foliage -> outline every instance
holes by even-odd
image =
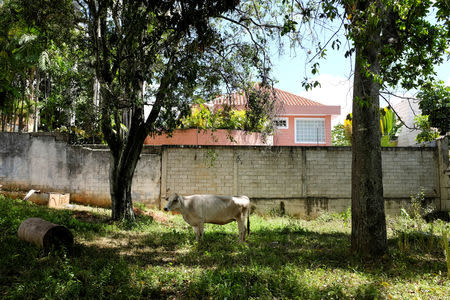
[[[31,117],[41,122],[40,131],[69,131],[78,143],[105,141],[109,146],[113,159],[110,179],[114,219],[133,218],[131,194],[131,185],[134,171],[144,140],[149,133],[169,133],[180,125],[181,119],[189,113],[190,103],[198,99],[212,99],[224,91],[244,90],[249,97],[246,119],[243,126],[245,130],[261,130],[264,123],[264,110],[268,105],[263,93],[252,91],[251,77],[258,73],[264,87],[269,85],[268,75],[270,70],[266,54],[267,34],[260,35],[250,30],[251,24],[243,26],[239,20],[255,7],[244,2],[237,10],[239,1],[230,0],[226,1],[105,1],[89,0],[81,1],[10,0],[1,2],[1,53],[0,92],[2,99],[0,104],[2,124],[15,124],[19,120],[19,130],[25,127],[24,123]],[[145,105],[152,110],[148,115],[144,114]]]
[[[104,139],[108,145],[112,156],[110,179],[113,219],[133,218],[131,187],[134,171],[147,134],[171,133],[189,113],[191,103],[201,98],[209,100],[215,98],[221,90],[233,91],[237,89],[252,93],[251,77],[258,72],[264,85],[268,85],[268,71],[264,47],[267,42],[263,36],[254,36],[233,19],[241,17],[242,10],[237,9],[239,2],[234,0],[222,1],[213,0],[209,1],[106,1],[86,0],[78,2],[81,26],[87,44],[86,48],[93,59],[94,74],[100,86],[99,120]],[[263,107],[258,101],[250,102],[249,123],[254,129],[262,115],[251,114],[253,110]],[[148,115],[143,113],[145,104],[151,110]]]
[[[450,252],[448,236],[448,231],[444,231],[442,235],[442,241],[444,252],[446,258],[447,266],[447,277],[449,281],[450,279]]]
[[[37,39],[37,30],[33,28],[27,30],[25,22],[22,18],[15,20],[14,15],[16,9],[15,2],[7,2],[0,7],[0,26],[1,34],[0,43],[2,51],[0,57],[0,108],[2,115],[2,131],[8,125],[13,126],[19,121],[19,126],[18,130],[22,130],[24,126],[23,121],[30,112],[33,104],[26,96],[26,91],[27,85],[26,78],[30,72],[30,68],[38,61],[40,51],[42,51]]]
[[[387,107],[379,109],[380,115],[381,141],[381,147],[395,146],[395,141],[397,138],[397,134],[402,125],[400,121],[397,120],[395,113],[391,107],[387,106]],[[352,113],[349,113],[344,121],[343,130],[343,136],[351,145],[352,133]]]
[[[339,123],[340,124],[335,125],[332,131],[332,145],[335,146],[351,146],[351,138],[350,136],[350,140],[347,135],[346,128],[343,124]]]
[[[431,128],[428,115],[418,115],[414,117],[414,125],[422,131],[417,135],[415,139],[418,143],[427,142],[433,141],[439,137],[439,133],[433,128]]]
[[[49,53],[50,48],[69,40],[71,30],[74,24],[72,2],[67,0],[60,1],[50,6],[41,5],[43,1],[15,0],[3,1],[0,7],[0,43],[2,51],[0,57],[0,105],[2,130],[6,130],[7,125],[11,126],[10,130],[16,130],[13,126],[18,123],[19,131],[26,128],[28,120],[32,115],[34,119],[39,118],[39,110],[44,103],[40,103],[42,97],[41,82],[46,76],[45,72],[48,68],[50,58]]]
[[[378,82],[385,88],[399,85],[406,90],[421,86],[434,75],[433,65],[443,63],[443,55],[448,47],[450,36],[448,10],[448,0],[429,1],[413,0],[387,0],[371,1],[327,0],[329,1],[296,1],[292,3],[284,0],[285,8],[284,13],[283,34],[291,37],[292,43],[307,51],[312,58],[307,61],[313,76],[319,71],[320,61],[327,58],[327,51],[334,50],[339,50],[344,43],[339,36],[340,31],[344,28],[344,34],[351,44],[345,53],[345,57],[352,57],[357,47],[368,50],[373,46],[381,46],[379,75],[372,72],[371,66],[366,57],[358,60],[365,70],[364,76],[369,77]],[[315,80],[310,81],[307,75],[302,83],[305,88],[309,89],[321,84]],[[317,38],[319,31],[325,30],[330,32],[331,38],[324,41]],[[431,22],[431,18],[427,16],[433,8],[436,15],[435,21]],[[302,37],[306,35],[311,36],[313,40],[308,39],[309,45]],[[376,40],[369,36],[374,33],[378,33]]]
[[[345,227],[347,227],[347,225],[351,224],[351,207],[348,207],[350,208],[346,208],[348,209],[344,211],[339,215],[342,217],[344,224]]]
[[[247,111],[242,109],[241,110],[233,109],[229,106],[221,107],[214,111],[204,104],[200,104],[200,105],[193,107],[190,114],[181,120],[181,128],[211,129],[244,130],[249,129],[256,132],[269,132],[267,117],[260,117],[256,126],[250,126],[249,122],[250,122]]]
[[[330,0],[326,1],[283,1],[289,12],[297,12],[302,23],[309,27],[323,24],[322,20],[328,20],[330,24],[336,19],[340,25],[338,29],[324,45],[318,42],[316,54],[310,61],[312,75],[317,73],[319,64],[318,60],[325,57],[329,42],[332,49],[341,44],[334,39],[339,30],[343,27],[350,46],[345,56],[355,54],[353,99],[352,173],[352,249],[366,258],[370,256],[382,257],[387,251],[382,175],[381,150],[379,146],[381,135],[379,123],[379,103],[380,91],[389,87],[400,87],[407,90],[421,87],[434,76],[433,66],[443,62],[442,55],[449,46],[449,36],[448,17],[443,17],[448,10],[447,0],[393,0],[360,1],[348,0]],[[432,7],[437,8],[437,18],[435,23],[430,22],[427,16]],[[300,23],[286,22],[284,33],[297,30],[296,25]],[[306,78],[303,84],[306,88],[314,87],[317,83],[310,83]],[[293,20],[294,16],[290,13],[286,20]]]
[[[443,84],[445,82],[439,81],[435,83],[428,82],[423,86],[421,90],[418,94],[418,98],[420,99],[419,106],[421,110],[423,115],[428,115],[428,121],[430,126],[438,129],[438,130],[441,135],[445,135],[450,129],[450,87]]]
[[[97,121],[98,110],[94,104],[92,87],[94,80],[92,70],[85,59],[87,52],[80,49],[76,45],[70,44],[71,40],[58,46],[51,42],[46,52],[48,60],[44,70],[47,77],[41,82],[48,90],[44,91],[42,100],[40,104],[40,114],[41,124],[40,129],[44,131],[53,131],[58,129],[63,126],[67,128],[74,126],[78,127],[85,132],[85,135],[98,135],[99,130]],[[72,39],[79,39],[79,34],[74,32]]]
[[[448,242],[447,233],[449,232],[450,228],[449,224],[439,219],[428,225],[423,218],[423,216],[434,209],[432,205],[426,204],[424,190],[422,189],[417,193],[411,196],[411,205],[406,208],[402,208],[400,216],[390,221],[394,235],[397,239],[398,249],[404,253],[411,253],[423,251],[427,251],[432,249],[438,250],[442,248],[447,267],[447,277],[449,276],[450,266],[450,261],[448,255]]]
[[[423,223],[422,217],[427,214],[435,210],[434,204],[428,203],[425,197],[425,192],[424,188],[420,188],[416,193],[410,196],[411,200],[411,205],[406,211],[409,216],[410,217],[415,220],[419,220],[420,219]]]
[[[391,109],[388,105],[387,107],[380,109],[380,122],[381,132],[382,136],[387,136],[391,139],[395,137],[398,131],[401,127],[402,126],[401,122],[397,121],[395,113],[392,108]]]
[[[89,218],[79,212],[49,209],[19,200],[13,200],[0,196],[0,296],[4,299],[44,298],[59,299],[89,298],[102,299],[216,298],[355,299],[411,298],[444,299],[450,291],[446,277],[446,267],[445,258],[440,247],[429,247],[431,242],[415,236],[409,219],[402,217],[389,219],[389,235],[390,257],[383,260],[365,263],[349,253],[349,227],[345,225],[346,214],[324,214],[311,222],[287,217],[264,217],[256,215],[251,216],[252,229],[248,244],[241,245],[237,240],[237,225],[233,223],[222,226],[207,224],[204,242],[196,243],[193,232],[181,217],[154,212],[165,216],[167,224],[149,221],[149,217],[139,217],[130,229],[120,223],[111,223],[105,214],[90,213]],[[53,253],[48,256],[42,256],[36,246],[17,240],[17,229],[21,222],[28,217],[40,217],[67,227],[75,234],[75,247],[70,253]],[[429,225],[425,224],[424,230],[438,234],[449,226],[439,221]],[[398,246],[401,235],[410,237],[408,251]]]

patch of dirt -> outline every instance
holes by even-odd
[[[74,217],[85,222],[96,223],[114,222],[110,220],[111,210],[107,209],[94,207],[86,206],[75,204],[69,204],[62,207],[62,208],[74,211]],[[170,218],[165,213],[154,210],[143,210],[135,206],[133,209],[136,216],[149,216],[155,221],[167,225],[171,223]]]
[[[134,210],[134,212],[137,216],[144,215],[152,217],[154,221],[167,225],[170,222],[168,217],[164,214],[156,211],[145,211],[139,208],[134,207],[136,208],[132,209]]]
[[[82,211],[74,210],[73,216],[77,219],[85,222],[94,223],[103,223],[107,221],[106,217],[96,214],[94,214],[88,211]]]

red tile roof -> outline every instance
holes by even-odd
[[[276,97],[278,99],[285,105],[306,106],[323,106],[323,104],[302,97],[291,93],[274,88]]]
[[[276,100],[281,102],[284,106],[288,105],[289,106],[323,106],[323,104],[319,103],[297,95],[275,88],[273,88],[275,94]],[[244,106],[248,103],[244,92],[236,92],[229,95],[224,95],[219,97],[214,101],[214,105],[221,105],[226,104],[234,106]]]
[[[280,115],[285,114],[331,114],[336,115],[340,114],[340,106],[328,106],[294,94],[278,89],[274,88],[276,102],[279,106]],[[218,106],[226,104],[240,108],[246,107],[247,99],[244,92],[236,92],[229,95],[224,95],[219,97],[213,101],[214,106]]]

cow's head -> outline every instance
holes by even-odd
[[[182,199],[181,196],[180,196],[175,193],[176,194],[172,194],[167,200],[168,201],[165,207],[164,206],[164,211],[176,211],[180,209],[181,207],[181,203]]]

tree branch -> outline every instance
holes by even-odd
[[[344,19],[343,19],[339,27],[328,40],[323,47],[320,47],[318,52],[308,61],[308,64],[312,62],[327,46],[329,43],[337,34],[341,29],[344,23]]]
[[[394,112],[399,121],[407,128],[411,130],[418,130],[418,128],[414,127],[410,127],[407,125],[406,124],[399,115],[387,99],[387,98],[382,95],[381,93],[384,93],[382,92],[381,91],[379,95],[387,102],[390,107]]]
[[[238,25],[244,28],[245,28],[249,35],[253,43],[259,47],[257,48],[265,49],[256,41],[255,40],[251,31],[249,27],[241,23],[240,22],[222,15],[218,17],[221,18],[230,22]]]

